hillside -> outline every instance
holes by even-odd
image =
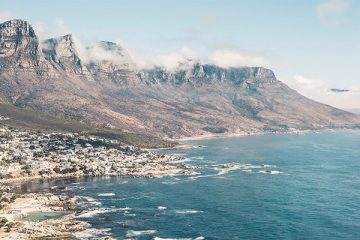
[[[66,119],[96,126],[143,134],[174,138],[212,133],[254,133],[266,131],[286,131],[292,128],[301,129],[315,129],[359,126],[360,120],[357,115],[313,101],[299,94],[277,79],[271,70],[260,67],[223,68],[190,60],[171,71],[158,67],[151,69],[139,69],[132,61],[126,50],[114,43],[104,41],[88,48],[89,53],[94,47],[112,58],[92,58],[82,59],[72,36],[68,35],[40,42],[33,28],[28,22],[20,20],[11,20],[0,25],[0,96],[8,103],[18,107],[30,109],[63,119]]]
[[[21,129],[48,131],[56,131],[78,133],[117,140],[121,143],[147,148],[169,147],[174,145],[177,143],[146,135],[142,135],[124,132],[117,130],[90,126],[75,121],[71,121],[57,118],[30,110],[29,109],[19,108],[9,104],[0,103],[0,117],[4,119],[0,121],[0,125],[4,125]]]

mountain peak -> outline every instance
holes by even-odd
[[[0,29],[11,28],[17,28],[27,30],[29,32],[35,33],[32,27],[27,21],[19,19],[14,19],[12,20],[11,20],[4,22],[0,24]]]
[[[33,28],[28,22],[23,20],[15,19],[0,24],[0,57],[6,58],[6,61],[2,61],[1,65],[5,67],[10,64],[16,62],[20,67],[37,66],[39,59],[39,52],[38,45],[39,47],[38,39]]]
[[[52,63],[55,68],[76,73],[83,73],[83,69],[80,58],[77,53],[76,48],[72,34],[68,34],[57,38],[51,38],[44,41],[44,47],[42,50],[46,59]]]

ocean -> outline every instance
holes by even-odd
[[[22,186],[22,191],[36,191],[45,190],[54,185],[64,185],[68,187],[67,193],[89,202],[88,208],[100,208],[80,218],[92,224],[94,228],[78,235],[90,239],[102,236],[110,236],[116,239],[184,239],[208,240],[248,239],[360,239],[360,131],[338,131],[310,132],[302,135],[278,134],[260,136],[236,137],[185,142],[193,146],[185,149],[161,150],[166,153],[177,154],[186,157],[186,163],[200,166],[199,175],[153,179],[110,177],[90,178],[59,180],[48,183],[29,183]]]

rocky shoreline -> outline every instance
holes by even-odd
[[[86,176],[114,176],[137,177],[145,177],[152,178],[165,176],[182,175],[189,175],[198,174],[194,171],[197,167],[180,163],[184,160],[180,157],[166,155],[166,157],[161,157],[153,160],[158,164],[153,166],[144,164],[142,168],[136,168],[132,171],[129,171],[125,174],[120,174],[116,172],[112,174],[87,174],[83,172],[60,174],[56,173],[46,176],[40,175],[36,175],[5,179],[0,179],[0,188],[1,192],[0,207],[0,240],[11,239],[17,239],[21,240],[32,239],[88,239],[76,236],[84,232],[91,230],[91,225],[83,221],[78,220],[77,217],[92,211],[96,211],[96,208],[89,210],[79,210],[83,203],[76,198],[65,195],[59,195],[52,193],[34,193],[17,195],[13,190],[12,185],[39,179],[46,180],[52,180],[64,178],[76,178]],[[43,221],[34,221],[24,220],[23,217],[36,212],[41,213],[68,213],[63,216]],[[112,239],[108,237],[98,239]]]
[[[52,193],[32,193],[16,195],[12,185],[39,179],[46,180],[54,180],[64,178],[76,178],[84,176],[94,176],[90,174],[56,174],[54,175],[45,177],[40,175],[7,179],[0,179],[0,189],[1,193],[0,206],[0,240],[11,239],[23,240],[34,239],[88,239],[85,235],[98,230],[92,228],[90,224],[84,221],[78,220],[78,218],[99,210],[99,208],[93,208],[85,210],[81,207],[92,203],[82,201],[78,198],[62,194]],[[150,178],[174,175],[182,175],[197,174],[194,171],[195,167],[174,163],[174,168],[161,171],[157,170],[151,174],[143,174],[138,171],[134,171],[126,175],[126,177],[146,177]],[[34,213],[64,213],[64,215],[56,218],[42,221],[33,221],[23,218]],[[97,239],[110,240],[112,237],[102,237]],[[109,174],[101,176],[118,176],[118,174]],[[59,188],[66,188],[64,185]],[[182,161],[177,157],[177,161]],[[185,171],[183,166],[187,166]],[[182,166],[177,168],[175,166]]]
[[[72,235],[77,232],[82,231],[90,227],[88,223],[80,221],[75,219],[75,210],[78,206],[77,199],[66,195],[55,195],[51,193],[31,193],[19,196],[15,200],[4,207],[0,210],[1,218],[0,239],[50,239],[74,239],[76,238]],[[59,218],[42,221],[30,221],[22,220],[23,217],[35,212],[50,213],[69,213]]]
[[[81,202],[69,196],[49,193],[37,193],[17,195],[13,190],[14,184],[36,180],[51,180],[65,178],[108,176],[137,177],[154,178],[165,176],[186,175],[195,175],[197,167],[183,163],[185,159],[179,156],[173,156],[138,148],[134,146],[121,144],[117,140],[79,134],[56,132],[43,132],[12,128],[5,126],[0,126],[0,239],[77,239],[75,233],[87,230],[91,227],[87,223],[77,220],[76,216],[82,213],[74,211],[79,209]],[[70,213],[58,218],[44,221],[32,221],[24,220],[24,216],[33,213],[59,213],[69,211]]]

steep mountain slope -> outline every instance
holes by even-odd
[[[360,123],[359,116],[307,99],[277,80],[272,71],[261,67],[248,67],[224,69],[217,66],[191,62],[172,71],[159,68],[144,70],[138,70],[124,49],[114,43],[102,42],[88,48],[86,57],[80,56],[74,40],[71,35],[50,39],[40,43],[31,25],[21,20],[11,20],[0,25],[0,95],[6,101],[20,107],[26,106],[38,111],[99,126],[121,129],[126,131],[172,137],[190,136],[208,133],[230,133],[272,131],[285,131],[291,128],[355,127]],[[106,57],[100,58],[90,54],[96,50]]]

